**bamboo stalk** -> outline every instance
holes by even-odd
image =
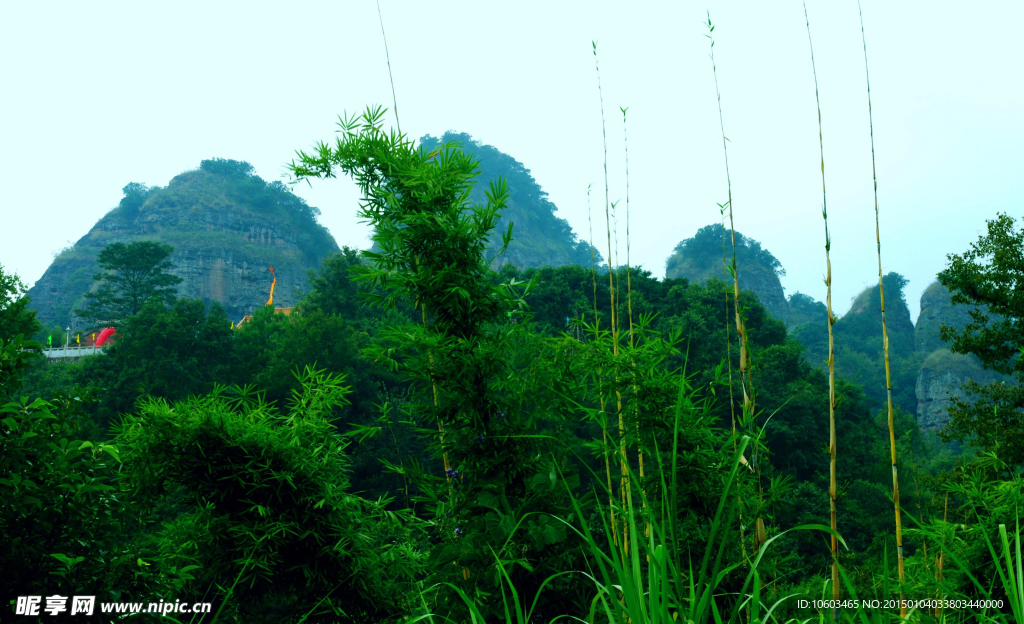
[[[711,41],[711,50],[710,55],[716,88],[716,97],[719,115],[727,183],[727,200],[732,248],[732,259],[731,264],[733,281],[735,318],[740,347],[739,365],[740,371],[740,383],[743,394],[743,405],[744,417],[749,420],[753,413],[753,407],[751,394],[748,389],[749,383],[749,373],[747,365],[747,337],[739,303],[738,273],[736,255],[736,242],[733,211],[733,199],[731,193],[731,176],[729,167],[727,146],[728,142],[724,129],[724,117],[722,111],[720,90],[717,78],[717,68],[714,58],[714,41],[712,34],[714,29],[709,16],[708,21],[709,32],[707,36]]]
[[[439,406],[439,400],[437,384],[434,375],[434,357],[432,351],[428,351],[428,355],[429,359],[435,416],[440,434],[440,444],[442,449],[443,463],[447,476],[448,471],[451,467],[447,452],[444,447],[444,434],[443,423],[437,411]],[[417,300],[414,306],[418,305],[421,310],[422,318],[422,322],[425,329],[428,327],[425,307],[421,301]],[[417,269],[419,266],[419,257],[414,258]],[[451,477],[447,477],[450,490]]]
[[[614,250],[614,290],[612,298],[612,304],[616,309],[613,318],[613,353],[615,360],[613,367],[615,392],[619,430],[620,460],[620,496],[624,512],[629,509],[629,502],[631,498],[631,482],[628,465],[625,414],[622,403],[622,395],[618,385],[619,379],[619,364],[618,360],[621,317],[616,305],[621,305],[621,277],[619,273],[617,227],[616,207],[618,202],[611,202],[611,222],[609,236],[613,236],[615,241]],[[630,525],[627,521],[623,526],[624,534],[623,538],[624,552],[628,556],[629,550],[628,530]],[[609,274],[610,284],[612,277],[611,262],[609,262]],[[606,225],[609,216],[606,203]],[[611,243],[609,238],[609,254],[612,253]]]
[[[724,223],[725,206],[719,204],[722,221],[722,248],[723,270],[725,277],[725,326],[727,353],[728,381],[731,421],[734,451],[737,449],[735,404],[733,386],[733,372],[731,362],[731,338],[729,314],[729,295],[728,280],[729,276],[728,263],[726,259],[725,227]]]
[[[377,6],[379,19],[382,32],[382,36],[385,48],[390,83],[393,96],[393,104],[396,120],[396,125],[398,129],[399,135],[401,135],[401,130],[394,85],[393,77],[391,67],[389,54],[380,6],[379,0],[377,0]]]
[[[717,75],[717,67],[714,57],[714,41],[713,34],[714,28],[708,12],[708,37],[710,44],[709,56],[711,60],[716,90],[716,99],[719,115],[727,184],[727,198],[732,250],[731,269],[733,280],[735,321],[740,348],[739,359],[740,385],[743,397],[743,418],[749,429],[753,423],[754,408],[752,386],[747,365],[747,336],[741,312],[738,282],[738,271],[736,255],[736,242],[733,211],[733,199],[731,193],[731,177],[728,158],[727,139],[724,128],[724,117],[721,105],[721,93]],[[727,354],[729,358],[730,384],[730,402],[732,407],[732,386],[731,347],[727,347]],[[752,452],[753,465],[757,466],[756,443]],[[741,522],[741,540],[745,554],[745,540]],[[733,407],[734,435],[735,446],[735,413]],[[759,537],[755,529],[755,543]],[[764,525],[759,517],[757,521]]]
[[[883,342],[888,415],[888,424],[893,485],[893,497],[896,533],[898,567],[901,601],[901,617],[906,617],[907,611],[903,600],[905,575],[899,485],[897,465],[897,453],[895,436],[889,353],[881,257],[878,194],[875,151],[873,132],[873,115],[871,102],[870,83],[863,17],[860,0],[858,6],[862,36],[865,65],[872,161],[872,169],[876,231],[876,242]]]
[[[629,206],[630,208],[629,193],[628,145],[627,120],[627,115],[628,107],[623,108],[619,107],[623,114],[624,134],[625,166],[626,198],[626,254],[627,276],[627,305],[629,329],[630,346],[634,347],[634,330],[632,316],[631,294],[630,253]]]
[[[603,457],[606,470],[607,484],[609,496],[609,511],[612,530],[613,542],[617,548],[618,534],[614,509],[613,494],[608,447],[608,437],[604,398],[603,394],[602,371],[599,366],[598,374],[600,410],[602,415],[601,424],[603,439]],[[593,300],[595,320],[595,332],[599,332],[599,320],[597,304],[596,264],[594,252],[590,197],[591,185],[588,185],[588,222],[590,233],[590,245],[592,269],[593,295]]]
[[[830,506],[830,526],[833,531],[831,538],[832,568],[832,591],[834,600],[838,602],[841,594],[840,590],[838,564],[838,547],[836,535],[837,521],[836,500],[837,496],[836,473],[836,459],[837,451],[835,421],[835,381],[833,324],[834,320],[831,303],[831,291],[830,235],[828,229],[823,147],[822,121],[819,92],[806,0],[803,5],[808,36],[813,75],[814,79],[819,131],[820,166],[822,179],[822,213],[825,227],[826,283],[827,291],[826,300],[828,320],[829,352],[828,358],[829,376],[830,484],[829,488]],[[838,604],[833,610],[833,621],[839,621]]]
[[[724,221],[725,207],[719,204],[722,221],[722,244],[723,270],[726,276],[724,292],[725,298],[725,326],[727,353],[728,381],[729,398],[732,432],[732,440],[735,452],[738,447],[736,424],[735,403],[733,384],[733,371],[731,363],[731,338],[729,312],[728,264],[726,260],[725,231]],[[742,498],[739,492],[739,477],[737,472],[737,503],[741,550],[743,558],[749,562],[745,544],[745,532],[743,520]]]
[[[603,102],[603,97],[596,46],[596,42],[592,42],[599,92],[604,153],[604,172],[606,208],[606,227],[608,246],[609,281],[612,315],[611,319],[613,356],[617,358],[618,352],[617,314],[616,310],[615,287],[611,264],[613,259],[611,240],[610,203],[607,167],[607,143]],[[628,465],[628,457],[625,445],[625,431],[621,401],[621,394],[616,387],[616,401],[618,421],[620,458],[620,496],[623,501],[625,510],[629,494]],[[623,527],[623,544],[624,552],[628,557],[628,540],[629,522],[624,522]],[[616,386],[618,381],[616,372],[615,380]]]
[[[626,201],[626,255],[627,277],[627,303],[630,351],[634,348],[634,331],[632,311],[631,283],[630,241],[629,216],[630,212],[629,189],[628,149],[627,116],[628,107],[620,108],[623,114],[625,159]],[[645,473],[643,448],[640,441],[639,414],[638,410],[634,408],[634,416],[638,447],[639,474],[641,481],[642,506],[644,517],[644,537],[648,538],[650,534],[650,523],[647,515],[648,511],[647,504],[646,490],[643,484]],[[633,386],[634,406],[637,399],[635,376],[635,369],[633,373],[634,381]]]
[[[389,80],[393,97],[393,107],[396,119],[396,124],[400,137],[401,135],[400,121],[397,106],[397,99],[395,93],[393,75],[390,62],[390,58],[379,0],[377,0],[377,6],[379,19],[386,56],[387,65],[389,74]],[[444,450],[443,441],[443,430],[439,417],[438,423],[444,460],[445,469],[449,469],[449,464],[447,454]],[[405,484],[405,492],[407,503],[409,507],[409,497],[407,476],[403,473],[403,481]],[[436,383],[433,383],[433,388],[435,411],[437,407],[438,401]],[[425,310],[423,310],[423,319],[424,327],[426,327],[426,321]],[[430,357],[431,371],[433,370],[433,357],[431,353]],[[397,448],[398,444],[392,429],[392,435]],[[404,461],[400,459],[400,463],[404,466]],[[271,300],[273,293],[273,287],[271,293]]]

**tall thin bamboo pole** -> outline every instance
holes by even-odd
[[[729,400],[732,431],[732,440],[735,454],[738,447],[735,408],[735,402],[733,386],[733,370],[731,362],[731,342],[728,281],[729,273],[726,257],[725,230],[725,207],[720,204],[720,211],[722,218],[722,247],[723,271],[726,277],[724,290],[725,300],[725,312],[724,321],[726,337]],[[743,519],[742,498],[739,492],[739,473],[737,473],[737,502],[741,550],[744,560],[748,560],[745,544],[745,532]]]
[[[713,35],[714,27],[708,13],[707,36],[710,41],[709,57],[711,61],[716,90],[716,102],[718,107],[727,185],[727,202],[732,250],[731,267],[733,286],[735,319],[739,346],[739,361],[740,385],[743,398],[742,415],[748,429],[752,426],[754,410],[753,391],[748,367],[747,336],[739,302],[738,271],[736,252],[736,239],[733,212],[733,200],[731,192],[731,177],[728,158],[728,141],[724,128],[724,117],[721,104],[721,92],[717,76],[717,67],[714,56],[714,40]],[[730,403],[732,404],[731,348],[728,348],[730,379]],[[752,452],[753,465],[757,466],[756,455],[756,443]],[[741,540],[745,553],[745,544],[741,522]],[[763,522],[759,518],[754,525],[763,526]],[[755,529],[755,542],[759,533]]]
[[[725,277],[725,287],[724,292],[725,298],[725,326],[727,354],[728,385],[732,432],[734,451],[737,449],[737,436],[734,393],[733,388],[733,371],[731,361],[731,340],[729,302],[729,293],[728,280],[729,276],[728,263],[726,257],[725,228],[724,220],[725,208],[721,205],[719,205],[721,209],[722,223],[722,248],[723,270]]]
[[[450,470],[451,466],[444,444],[444,433],[443,422],[438,413],[439,403],[439,398],[436,380],[434,377],[434,356],[432,350],[428,354],[429,359],[435,417],[438,426],[444,466],[450,489],[451,478],[448,471]],[[418,300],[416,304],[421,309],[423,328],[428,329],[427,316],[423,302]],[[418,268],[420,263],[418,256],[414,260]]]
[[[728,158],[728,141],[724,128],[724,117],[722,112],[720,87],[717,78],[717,68],[714,57],[714,40],[712,36],[714,28],[709,17],[708,22],[710,45],[711,51],[709,55],[711,59],[716,89],[716,97],[719,115],[727,184],[727,201],[732,248],[732,257],[731,264],[733,281],[735,320],[740,346],[739,364],[740,372],[740,383],[743,396],[743,404],[744,418],[750,419],[753,412],[752,399],[748,389],[749,383],[749,373],[747,365],[747,337],[739,303],[738,273],[736,255],[736,237],[733,213],[733,199],[731,193],[731,177]]]
[[[608,450],[608,442],[607,421],[605,411],[605,404],[603,392],[602,371],[600,366],[598,372],[599,396],[603,442],[603,456],[606,472],[609,501],[609,509],[613,540],[616,547],[618,546],[618,532],[614,508],[613,491]],[[588,222],[590,234],[593,292],[593,301],[595,320],[595,333],[599,333],[599,321],[597,303],[596,262],[594,252],[590,196],[592,186],[588,184]]]
[[[860,0],[858,4],[865,64],[872,162],[872,169],[876,231],[876,245],[878,264],[878,278],[880,299],[888,417],[891,467],[893,483],[893,497],[901,604],[900,612],[902,617],[906,618],[907,610],[904,601],[904,586],[905,576],[902,528],[894,421],[889,352],[889,342],[887,332],[880,240],[878,192],[875,151],[873,131],[873,114],[871,101],[870,84],[863,17]]]
[[[838,602],[841,594],[840,590],[838,564],[838,545],[836,536],[837,524],[836,497],[837,499],[836,466],[837,445],[835,423],[835,393],[834,344],[833,327],[834,319],[831,303],[831,291],[830,235],[828,229],[823,147],[822,121],[819,91],[813,52],[813,46],[806,4],[804,1],[805,23],[807,29],[815,88],[819,133],[820,166],[822,181],[822,213],[825,226],[826,285],[827,289],[826,302],[828,319],[829,353],[828,357],[829,379],[830,484],[829,488],[830,508],[830,526],[833,532],[831,536],[832,571],[832,588],[833,600],[838,601],[833,609],[833,621],[839,621]]]
[[[390,83],[393,96],[393,104],[396,120],[396,125],[401,136],[401,130],[394,85],[393,76],[390,63],[390,59],[382,17],[379,0],[377,0],[377,6],[379,19],[382,32],[382,36],[385,48]]]
[[[607,143],[603,100],[596,46],[596,42],[592,42],[598,81],[604,153],[604,172],[606,208],[606,227],[608,247],[609,284],[610,290],[613,357],[618,358],[618,343],[617,320],[614,274],[612,267],[613,257],[611,239],[610,200],[609,192],[607,166]],[[625,509],[629,499],[630,489],[628,475],[628,458],[625,443],[625,429],[621,401],[621,393],[616,387],[616,401],[618,421],[620,458],[620,495]],[[624,553],[628,555],[629,539],[628,540],[629,522],[623,522],[623,545]],[[615,379],[616,386],[618,381],[616,372]]]
[[[629,219],[630,213],[629,184],[628,151],[627,114],[628,107],[620,108],[623,114],[625,159],[626,203],[626,255],[627,277],[627,304],[629,331],[629,343],[631,351],[634,347],[634,331],[632,311],[631,284],[630,239]],[[634,367],[633,376],[634,418],[638,448],[639,474],[641,482],[642,509],[644,514],[644,537],[648,538],[650,534],[650,525],[647,506],[646,490],[643,484],[645,476],[644,458],[643,447],[641,442],[639,422],[639,411],[636,407],[637,396]]]

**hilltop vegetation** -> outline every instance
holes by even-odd
[[[339,251],[333,237],[315,220],[320,211],[308,205],[279,181],[269,183],[254,175],[252,165],[240,161],[213,159],[202,161],[200,168],[177,175],[166,187],[149,187],[134,182],[125,186],[123,200],[71,248],[61,252],[29,292],[33,307],[45,326],[81,328],[85,322],[74,313],[85,305],[85,295],[97,286],[91,277],[100,271],[97,256],[106,245],[144,240],[173,246],[173,273],[183,280],[178,293],[210,303],[219,302],[235,321],[266,302],[271,277],[267,267],[274,266],[278,280],[277,291],[281,305],[292,305],[306,288],[306,273],[330,253]]]
[[[685,278],[694,282],[704,282],[712,278],[727,279],[726,264],[731,264],[733,250],[732,233],[720,224],[711,224],[700,229],[693,237],[679,242],[666,262],[666,278]],[[779,277],[786,275],[781,263],[767,250],[761,247],[760,243],[736,231],[735,236],[736,245],[735,250],[737,267],[743,267],[739,274],[739,285],[741,289],[752,291],[773,316],[787,324],[791,321],[790,314]]]
[[[479,161],[479,173],[470,192],[470,200],[481,204],[486,203],[485,193],[490,183],[501,178],[507,182],[509,194],[494,231],[488,240],[488,252],[493,257],[501,242],[500,234],[507,230],[509,223],[514,223],[513,240],[503,255],[503,261],[523,268],[572,264],[589,267],[591,260],[590,243],[578,238],[566,220],[556,215],[557,207],[548,199],[548,195],[523,164],[494,147],[475,140],[468,134],[449,131],[439,138],[428,135],[421,138],[419,144],[422,149],[429,151],[441,144],[454,142]],[[595,248],[594,255],[599,264],[603,258]]]
[[[836,369],[839,374],[863,387],[872,406],[878,408],[886,405],[885,367],[882,340],[881,304],[877,286],[865,288],[855,299],[850,310],[836,321],[833,330],[836,353]],[[914,346],[915,330],[903,292],[907,282],[900,274],[891,272],[882,278],[885,296],[891,379],[894,405],[912,416],[917,413],[916,384],[922,361]],[[801,305],[812,310],[818,306],[817,313],[809,314],[810,320],[792,327],[793,336],[807,347],[807,356],[813,365],[825,368],[828,355],[828,341],[827,328],[820,318],[827,318],[823,304],[813,305],[801,299]]]

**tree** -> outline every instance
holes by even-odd
[[[136,182],[131,182],[122,189],[124,195],[119,204],[119,208],[128,211],[134,212],[138,211],[152,192],[157,190]]]
[[[118,243],[108,244],[99,254],[98,261],[104,272],[94,275],[93,279],[102,283],[97,292],[85,294],[90,303],[78,315],[94,321],[119,322],[138,313],[150,298],[155,298],[165,304],[171,303],[176,295],[176,285],[182,282],[181,278],[166,272],[173,265],[168,258],[174,250],[172,246],[151,241],[139,241],[128,244]]]
[[[29,299],[25,295],[27,288],[17,275],[12,273],[5,273],[2,266],[0,266],[0,345],[5,344],[19,334],[29,338],[40,328],[35,316],[36,312],[28,308]]]
[[[988,450],[996,450],[1002,460],[1011,464],[1024,463],[1024,391],[1019,382],[1024,380],[1024,360],[1020,357],[1024,344],[1024,231],[1016,231],[1014,219],[1001,212],[996,218],[987,222],[987,231],[964,254],[948,256],[949,266],[938,274],[939,281],[951,291],[951,303],[976,306],[971,312],[972,322],[960,329],[944,326],[940,330],[941,339],[951,342],[952,352],[977,355],[985,368],[1016,377],[1018,384],[1013,385],[997,382],[983,386],[970,379],[964,385],[965,394],[976,399],[972,402],[954,398],[950,411],[951,420],[941,435],[944,440],[974,439],[975,443]]]
[[[356,285],[350,275],[350,268],[362,264],[358,256],[358,251],[346,246],[338,253],[328,255],[324,260],[320,269],[309,269],[309,284],[311,289],[301,306],[306,312],[319,311],[331,315],[340,315],[350,320],[366,312],[361,307]]]
[[[207,313],[203,301],[180,297],[169,309],[156,299],[151,299],[138,314],[127,318],[118,328],[119,339],[105,355],[83,361],[79,380],[93,388],[98,399],[97,414],[99,423],[105,426],[118,414],[131,411],[137,400],[146,396],[173,401],[210,392],[216,383],[228,382],[233,352],[231,324],[222,307],[215,303]]]
[[[432,582],[459,584],[468,592],[477,587],[493,596],[482,609],[497,617],[501,583],[496,556],[518,562],[507,573],[520,592],[529,595],[573,553],[567,528],[549,515],[568,518],[572,511],[564,489],[556,486],[553,475],[572,473],[572,466],[543,441],[556,438],[547,426],[564,420],[571,407],[556,391],[562,383],[552,359],[557,347],[529,333],[523,324],[506,324],[507,314],[525,306],[512,284],[499,284],[486,256],[488,241],[509,198],[505,182],[492,182],[484,203],[471,203],[470,192],[479,164],[455,145],[445,144],[427,152],[400,135],[381,130],[382,110],[370,109],[358,119],[342,119],[337,145],[319,144],[313,154],[299,153],[299,162],[289,167],[297,179],[334,176],[338,170],[355,178],[363,194],[360,214],[375,227],[374,241],[379,251],[362,253],[366,261],[352,270],[358,283],[383,291],[367,298],[387,307],[402,302],[419,307],[419,322],[383,331],[378,343],[368,348],[380,360],[402,372],[413,385],[415,399],[410,406],[443,466],[416,464],[400,468],[419,489],[428,514],[433,513],[436,532],[429,560]],[[501,253],[511,240],[511,227],[502,234]],[[523,534],[512,541],[521,521]]]

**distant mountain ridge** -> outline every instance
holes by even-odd
[[[134,182],[124,187],[124,198],[73,246],[61,252],[29,292],[31,303],[43,325],[82,328],[85,324],[73,314],[84,303],[84,295],[98,285],[91,277],[100,270],[95,258],[107,243],[152,240],[173,245],[172,272],[183,278],[179,295],[222,304],[231,318],[239,319],[266,302],[271,279],[268,269],[273,264],[278,279],[274,302],[282,306],[294,305],[307,289],[307,272],[339,249],[331,234],[317,220],[319,212],[279,182],[268,183],[255,175],[249,163],[214,158],[173,178],[166,187],[148,187]],[[918,323],[913,322],[903,294],[906,279],[891,272],[884,278],[894,404],[917,416],[920,427],[936,431],[947,423],[950,397],[961,396],[960,385],[969,377],[983,384],[1000,379],[971,356],[954,355],[939,337],[939,326],[962,327],[969,319],[965,306],[952,306],[948,291],[936,282],[923,292]],[[503,176],[509,185],[509,201],[489,246],[493,253],[510,221],[514,222],[513,239],[502,261],[523,268],[572,264],[590,266],[591,245],[578,237],[523,164],[492,146],[482,144],[467,134],[448,131],[441,137],[424,136],[419,144],[428,151],[443,142],[457,142],[480,161],[480,171],[469,197],[483,204],[489,182]],[[807,360],[823,368],[828,354],[825,304],[799,292],[786,297],[780,278],[786,274],[780,262],[756,241],[736,231],[736,252],[740,289],[753,292],[769,312],[785,324],[790,335],[804,345]],[[875,407],[884,406],[885,386],[878,287],[870,286],[856,297],[850,310],[834,323],[837,373],[862,386]],[[679,243],[666,262],[666,277],[700,282],[727,277],[725,263],[732,259],[731,233],[720,224],[711,224]],[[594,248],[592,257],[600,264],[604,257]]]
[[[124,188],[125,197],[72,247],[61,252],[28,294],[41,322],[47,325],[81,327],[85,324],[72,313],[82,305],[85,293],[97,286],[92,276],[100,271],[95,257],[108,243],[150,240],[171,244],[175,249],[171,257],[173,272],[184,280],[178,287],[179,295],[222,304],[231,318],[239,318],[266,303],[272,277],[267,268],[274,266],[277,277],[275,304],[292,306],[307,287],[307,270],[318,266],[326,255],[340,250],[332,235],[317,221],[318,212],[279,181],[268,183],[255,175],[249,163],[222,159],[203,160],[199,168],[175,176],[166,187],[148,187],[133,182]]]
[[[886,298],[886,326],[889,339],[890,373],[894,406],[916,416],[920,428],[931,431],[941,429],[949,420],[948,410],[953,397],[965,398],[961,386],[968,378],[983,384],[1010,379],[984,369],[976,357],[953,353],[939,335],[941,325],[960,328],[970,321],[967,306],[953,306],[949,292],[938,282],[931,284],[921,296],[921,312],[915,324],[903,293],[907,281],[897,273],[888,273],[883,280]],[[756,241],[736,232],[736,252],[740,289],[752,291],[771,314],[786,324],[789,335],[804,345],[806,358],[811,364],[824,370],[827,366],[828,348],[827,312],[825,304],[801,293],[785,296],[779,277],[786,274],[779,261]],[[849,311],[837,319],[833,326],[837,374],[860,385],[873,406],[880,409],[886,405],[886,387],[881,325],[881,305],[878,286],[866,287],[855,299]],[[700,228],[693,237],[680,242],[666,261],[666,278],[687,278],[697,282],[726,277],[725,264],[731,262],[732,248],[730,232],[719,223]]]
[[[866,287],[854,300],[850,310],[833,324],[836,370],[842,377],[860,384],[874,407],[883,408],[887,403],[880,300],[878,285]],[[886,303],[886,328],[889,341],[890,372],[894,406],[912,414],[916,412],[915,384],[919,373],[921,360],[914,347],[915,329],[904,294],[907,281],[899,273],[889,272],[883,279]],[[805,346],[808,360],[823,370],[827,368],[828,348],[827,312],[824,304],[808,298],[801,304],[814,311],[807,320],[792,326],[789,334]],[[790,302],[806,296],[797,294],[790,298]]]

